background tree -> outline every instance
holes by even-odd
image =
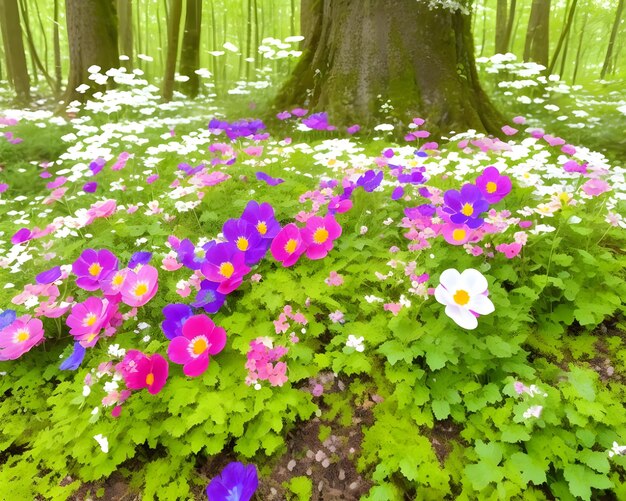
[[[162,97],[167,101],[171,100],[173,96],[175,76],[179,42],[180,26],[182,11],[182,0],[171,0],[168,17],[168,37],[166,63],[162,91]]]
[[[577,5],[577,0],[572,0],[569,10],[566,10],[566,19],[557,43],[556,49],[551,61],[548,72],[552,74],[564,43],[568,40],[568,36],[573,23]],[[564,48],[563,59],[563,63],[565,62],[567,47],[567,43]]]
[[[84,101],[86,94],[77,93],[76,88],[82,84],[86,84],[93,88],[94,82],[88,79],[88,68],[93,65],[99,66],[104,72],[111,68],[119,66],[119,59],[117,29],[117,20],[113,0],[66,0],[66,16],[69,45],[70,67],[65,100],[67,102],[74,100]]]
[[[128,57],[128,60],[124,60],[121,64],[129,71],[133,65],[133,58],[134,54],[133,47],[133,25],[132,4],[132,0],[117,0],[117,10],[119,26],[119,40],[118,42],[120,54]]]
[[[182,88],[185,93],[191,97],[197,97],[199,90],[199,77],[195,71],[199,69],[202,15],[202,0],[187,0],[184,31],[182,41],[180,64],[179,71],[181,75],[188,77],[187,81],[183,83]]]
[[[524,53],[524,61],[533,61],[548,68],[549,58],[549,34],[550,6],[551,0],[533,0],[528,25]]]
[[[0,0],[0,24],[1,28],[6,61],[7,75],[15,90],[17,101],[23,103],[30,101],[30,80],[28,72],[21,27],[20,17],[17,0]]]
[[[601,72],[601,78],[604,79],[606,75],[612,68],[612,56],[614,48],[615,42],[621,21],[624,7],[624,0],[619,0],[616,11],[616,15],[614,20],[610,38],[606,54]]]
[[[302,104],[310,109],[328,111],[334,121],[341,120],[348,124],[370,125],[381,119],[380,106],[388,100],[394,108],[393,118],[404,121],[418,116],[429,120],[429,127],[444,132],[471,128],[496,133],[501,125],[501,118],[481,88],[476,71],[469,15],[458,10],[452,11],[441,8],[430,9],[427,2],[408,0],[387,1],[383,0],[352,1],[348,0],[303,0],[301,25],[304,37],[303,53],[292,75],[277,97],[277,104],[280,109]]]

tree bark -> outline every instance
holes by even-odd
[[[176,64],[178,56],[178,50],[180,29],[180,25],[182,10],[182,0],[171,0],[169,12],[168,33],[168,38],[166,64],[163,83],[162,94],[163,99],[167,101],[171,100],[173,96],[175,75]]]
[[[28,72],[21,27],[20,18],[17,0],[0,0],[0,25],[2,25],[3,44],[5,49],[5,53],[8,77],[15,90],[17,102],[26,103],[30,101],[30,80]]]
[[[76,100],[83,102],[89,93],[93,91],[96,84],[88,78],[89,74],[88,68],[95,64],[101,68],[101,72],[105,72],[111,68],[117,68],[119,64],[117,22],[113,0],[66,0],[66,15],[70,62],[70,68],[65,98],[65,102]],[[89,92],[77,93],[76,88],[85,83],[90,86]]]
[[[585,14],[583,18],[582,25],[579,35],[578,45],[574,67],[572,79],[572,85],[575,85],[578,72],[582,56],[583,42],[585,35],[585,30],[587,22],[589,15],[589,10],[585,8]]]
[[[495,46],[495,53],[499,54],[503,54],[507,52],[508,42],[506,38],[508,22],[507,23],[508,11],[507,0],[497,0],[496,21]]]
[[[516,0],[511,0],[508,17],[506,32],[506,51],[511,50],[511,42],[513,30],[514,21],[516,12]]]
[[[528,26],[524,54],[524,61],[533,61],[548,68],[549,58],[549,32],[550,6],[551,0],[533,0]]]
[[[551,75],[554,69],[562,47],[565,40],[568,35],[570,30],[573,23],[577,5],[577,0],[572,0],[572,2],[563,28],[560,35],[549,69],[549,72]]]
[[[291,77],[279,93],[275,104],[281,110],[300,105],[315,111],[326,111],[335,125],[359,124],[369,126],[390,119],[396,122],[406,122],[415,117],[427,118],[430,130],[436,134],[471,129],[497,133],[503,121],[480,86],[476,69],[470,16],[443,9],[429,9],[426,3],[407,0],[388,2],[384,0],[307,0],[302,3],[302,29],[306,39],[301,57]],[[389,118],[380,112],[380,105],[388,101],[394,108]]]
[[[53,16],[54,16],[53,39],[54,62],[55,70],[55,93],[57,97],[61,95],[62,79],[62,71],[61,52],[60,45],[59,22],[59,6],[58,4],[59,0],[54,0],[54,11]]]
[[[601,72],[601,78],[604,79],[611,66],[612,55],[617,35],[621,21],[624,5],[624,0],[619,0],[613,25],[605,58]]]
[[[130,71],[133,66],[133,59],[134,55],[133,46],[133,25],[132,4],[132,0],[117,0],[117,7],[119,26],[119,37],[118,44],[120,54],[128,57],[130,59],[122,61],[121,65]]]
[[[188,77],[190,79],[182,85],[183,90],[189,97],[196,97],[199,92],[199,76],[195,72],[199,69],[202,15],[202,0],[187,0],[185,23],[182,44],[180,64],[180,74]]]
[[[26,3],[24,0],[20,0],[20,8],[24,22],[24,30],[26,35],[26,39],[28,43],[29,50],[33,64],[33,75],[36,75],[35,70],[39,69],[44,76],[53,93],[55,88],[55,83],[44,66],[38,54],[30,27],[29,17]]]

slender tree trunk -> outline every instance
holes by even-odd
[[[548,68],[549,58],[549,32],[550,6],[551,0],[533,0],[529,20],[524,53],[524,61],[533,61]]]
[[[560,35],[553,57],[548,70],[550,74],[552,74],[564,42],[570,31],[574,18],[577,4],[577,0],[572,0],[571,5],[567,14],[567,17]]]
[[[308,29],[304,51],[292,75],[277,97],[275,106],[282,111],[299,105],[315,111],[328,111],[331,121],[337,125],[358,123],[365,126],[380,122],[380,104],[389,101],[393,108],[393,119],[400,123],[419,117],[428,119],[429,129],[436,133],[446,133],[451,130],[464,131],[471,128],[494,133],[499,133],[502,119],[480,86],[476,69],[470,16],[444,9],[429,9],[427,3],[413,0],[374,0],[354,2],[350,0],[312,0],[302,3],[303,27]]]
[[[132,0],[117,0],[117,8],[119,24],[119,38],[118,43],[120,54],[128,57],[130,59],[122,61],[122,65],[129,71],[133,65],[133,31]]]
[[[26,56],[23,42],[19,11],[18,7],[17,0],[0,0],[0,25],[2,25],[2,33],[9,78],[11,80],[16,93],[16,97],[18,102],[26,103],[30,101],[30,80],[27,67]]]
[[[95,64],[104,72],[119,65],[117,26],[114,3],[110,0],[66,0],[66,15],[69,46],[70,66],[65,102],[74,100],[85,101],[87,93],[77,93],[76,88],[84,84],[89,85],[92,92],[95,84],[89,77],[88,68]]]
[[[182,42],[180,65],[180,74],[188,77],[190,79],[182,85],[183,89],[186,94],[191,97],[197,97],[199,90],[199,77],[196,71],[199,67],[202,15],[202,0],[187,0],[185,25]]]
[[[43,59],[43,63],[45,68],[46,74],[50,75],[49,74],[48,53],[48,42],[45,29],[42,20],[39,5],[39,3],[35,1],[34,3],[37,15],[37,18],[39,25],[43,42],[44,54]]]
[[[582,55],[583,41],[585,37],[585,30],[587,22],[589,15],[589,10],[585,8],[585,16],[584,14],[582,25],[579,36],[579,41],[576,56],[573,75],[572,80],[572,85],[575,85],[578,72],[580,65],[581,57]]]
[[[169,12],[168,37],[166,63],[162,92],[162,98],[169,102],[173,96],[175,76],[176,64],[178,56],[178,50],[180,30],[180,26],[182,11],[182,0],[171,0]]]
[[[495,37],[495,53],[499,54],[503,54],[507,52],[508,42],[506,38],[508,22],[507,23],[508,9],[507,0],[497,0],[496,20]]]
[[[57,97],[61,95],[62,81],[62,68],[60,44],[59,21],[59,0],[54,0],[54,10],[53,17],[54,15],[53,38],[54,64],[55,70],[55,94]]]
[[[35,69],[39,69],[53,92],[55,88],[55,82],[49,74],[43,64],[37,52],[30,27],[29,17],[25,0],[20,0],[20,8],[24,22],[24,26],[26,34],[26,39],[28,43],[29,50],[34,68],[33,69],[33,74],[36,75]]]
[[[252,31],[253,23],[252,0],[247,0],[247,15],[246,38],[246,59],[249,59],[253,57],[252,52]],[[252,64],[250,61],[247,61],[246,68],[246,78],[249,82],[251,76]]]
[[[603,80],[611,66],[612,55],[617,35],[621,21],[624,5],[624,0],[619,0],[616,11],[616,15],[614,21],[604,62],[601,72],[601,77]]]
[[[511,0],[509,11],[507,24],[506,31],[506,51],[513,50],[511,49],[512,41],[512,37],[514,21],[516,13],[516,0]]]
[[[484,54],[486,42],[487,24],[487,11],[486,6],[487,0],[484,0],[483,5],[483,17],[482,22],[483,20],[482,29],[482,35],[481,44],[480,57]]]

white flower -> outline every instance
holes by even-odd
[[[524,419],[528,419],[531,417],[539,418],[543,409],[543,406],[537,405],[536,406],[532,406],[523,413],[523,417]]]
[[[615,455],[622,455],[626,454],[626,446],[620,446],[617,442],[613,442],[612,449],[608,451],[608,453],[609,457],[613,457]]]
[[[353,348],[357,351],[359,352],[363,352],[364,351],[364,347],[363,343],[364,341],[364,337],[362,336],[358,337],[358,338],[353,335],[349,335],[347,340],[346,342],[346,346],[349,347]]]
[[[90,396],[91,390],[90,386],[86,385],[83,386],[83,391],[82,393],[84,397]]]
[[[109,445],[107,437],[105,437],[101,434],[98,434],[93,437],[98,443],[103,453],[108,453],[109,449]]]
[[[383,299],[373,295],[367,295],[369,296],[364,296],[365,300],[370,304],[376,302],[381,302],[385,301]]]
[[[454,269],[445,270],[441,275],[439,284],[435,290],[435,297],[438,302],[446,306],[445,313],[461,327],[467,329],[475,329],[478,325],[477,317],[473,314],[485,315],[491,313],[496,309],[486,294],[488,286],[487,280],[479,271],[470,268],[461,273]]]
[[[122,348],[120,348],[119,344],[114,344],[108,347],[108,354],[114,357],[119,358],[124,357],[125,353],[126,355],[126,350]]]

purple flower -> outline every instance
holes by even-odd
[[[329,131],[336,130],[336,127],[329,125],[328,120],[328,115],[324,112],[313,114],[306,118],[302,120],[303,124],[311,129],[324,131],[325,130]]]
[[[258,475],[255,465],[245,465],[239,462],[232,462],[223,469],[220,475],[212,479],[207,487],[206,491],[209,501],[249,501],[254,494],[258,486]]]
[[[276,115],[277,119],[282,121],[287,119],[291,118],[292,114],[287,111],[282,111],[284,112],[281,112]]]
[[[106,163],[106,161],[102,158],[98,158],[90,163],[89,168],[92,172],[92,175],[96,175],[102,170]]]
[[[391,197],[392,200],[397,200],[403,197],[404,195],[404,187],[400,186],[397,186],[393,191]]]
[[[193,315],[193,311],[187,304],[169,304],[163,308],[163,315],[165,316],[165,320],[161,323],[161,327],[166,337],[170,340],[174,338],[182,335],[182,326],[188,318],[189,318]]]
[[[424,158],[428,157],[428,154],[425,152],[420,150],[416,150],[415,153],[415,155],[419,157]]]
[[[356,124],[349,127],[347,127],[346,132],[351,135],[355,134],[360,131],[360,126]]]
[[[8,309],[0,313],[0,331],[12,324],[16,319],[16,313],[14,310]]]
[[[9,185],[5,183],[0,183],[0,193],[2,193],[6,192],[9,187]]]
[[[367,192],[372,192],[381,184],[384,175],[382,171],[376,172],[373,170],[368,170],[357,180],[356,185],[361,187]]]
[[[186,163],[182,163],[178,165],[178,169],[184,172],[189,176],[193,175],[201,171],[206,166],[203,164],[199,164],[198,166],[194,167]]]
[[[86,182],[83,187],[83,191],[87,192],[88,193],[93,193],[97,190],[98,184],[97,182]]]
[[[82,364],[86,351],[86,350],[79,342],[75,342],[73,352],[63,361],[59,367],[60,370],[75,370]]]
[[[217,313],[224,303],[227,295],[218,292],[217,289],[220,284],[207,280],[203,280],[200,285],[200,289],[197,294],[195,300],[191,305],[197,308],[203,308],[207,313],[212,314]]]
[[[222,231],[227,241],[235,245],[238,250],[244,253],[245,257],[245,263],[250,266],[258,263],[264,256],[268,248],[255,227],[243,219],[228,219],[223,226]]]
[[[133,269],[138,265],[144,265],[150,262],[152,256],[151,252],[144,251],[140,251],[133,254],[130,259],[128,264],[128,268]]]
[[[265,181],[268,185],[273,186],[275,186],[284,182],[285,181],[281,178],[275,178],[270,176],[264,172],[260,171],[256,172],[256,178],[261,181]]]
[[[159,175],[157,174],[152,174],[146,178],[146,182],[147,184],[151,184],[158,180],[159,179]]]
[[[467,184],[462,187],[460,191],[454,190],[449,190],[444,193],[444,203],[443,212],[449,215],[450,221],[456,224],[465,224],[472,229],[479,228],[485,222],[479,215],[488,210],[489,205],[483,197],[478,187],[472,184]]]
[[[302,117],[306,115],[308,113],[308,109],[296,108],[291,111],[291,112],[294,116],[298,117]]]
[[[118,269],[118,261],[116,256],[108,250],[104,249],[97,251],[93,249],[86,249],[72,265],[72,271],[77,277],[76,284],[85,290],[92,291],[97,290],[100,286],[100,279],[106,277],[110,272]]]
[[[423,167],[419,167],[417,168],[413,168],[409,174],[402,173],[398,177],[398,181],[402,183],[407,183],[417,185],[425,183],[426,179],[423,173],[426,169]]]
[[[500,175],[498,169],[492,166],[488,166],[476,180],[476,185],[485,199],[490,204],[494,204],[505,198],[510,193],[512,186],[511,179],[507,176]]]
[[[62,274],[60,266],[56,266],[37,275],[36,278],[36,282],[43,285],[50,284],[54,282],[60,278]]]
[[[11,238],[11,243],[15,245],[20,244],[29,240],[32,238],[32,232],[27,228],[22,228],[16,232]]]
[[[242,214],[241,218],[252,225],[263,239],[272,239],[277,235],[281,228],[279,223],[276,221],[273,207],[268,203],[263,203],[259,204],[253,200],[248,202]]]
[[[177,250],[178,255],[178,259],[183,265],[192,270],[199,270],[206,261],[206,253],[215,245],[215,241],[210,241],[200,247],[196,247],[188,238],[181,241]]]

